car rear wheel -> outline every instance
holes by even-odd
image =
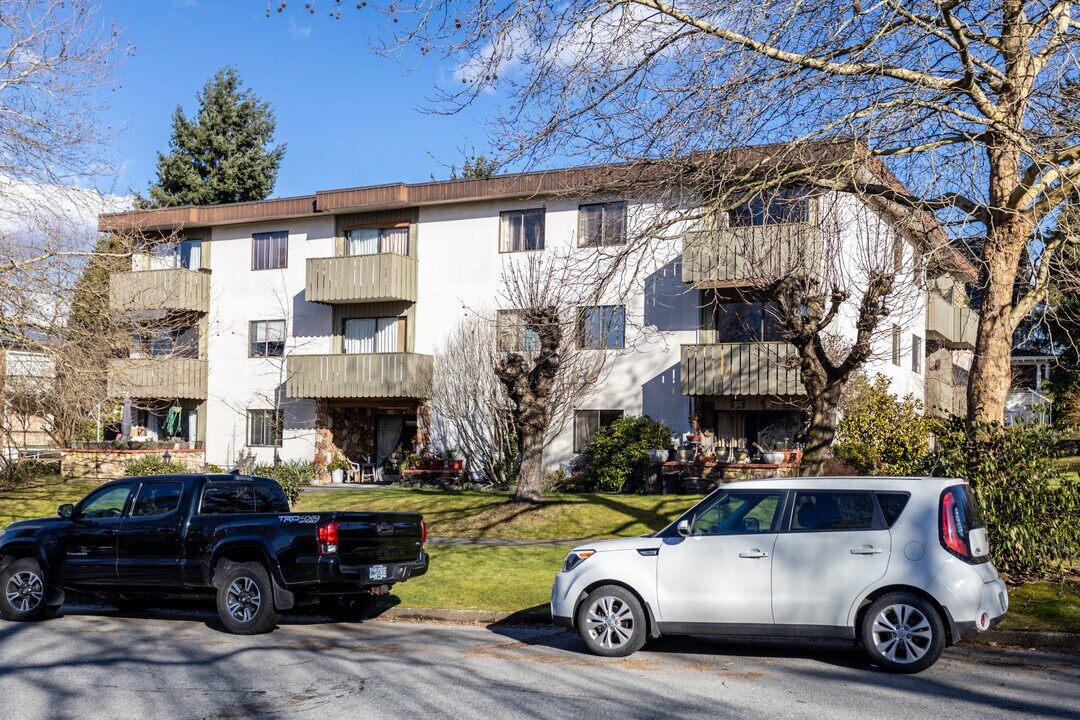
[[[37,561],[31,558],[24,558],[9,563],[0,574],[0,612],[6,619],[16,621],[36,621],[52,615],[58,607],[47,604],[50,588],[48,580]]]
[[[220,619],[229,633],[247,635],[264,633],[273,629],[278,622],[278,614],[274,606],[272,583],[266,570],[261,564],[252,562],[232,565],[224,574],[218,586],[217,595],[217,607]]]
[[[319,596],[318,600],[321,611],[326,615],[339,622],[358,622],[368,619],[374,611],[378,598],[370,594]]]
[[[936,663],[945,646],[945,632],[943,623],[936,609],[924,598],[908,593],[891,593],[876,600],[867,610],[862,621],[862,640],[871,662],[888,671],[899,673],[917,673]]]
[[[590,651],[598,655],[610,657],[621,657],[629,655],[641,648],[646,640],[646,619],[641,605],[635,596],[623,587],[611,585],[598,588],[588,595],[578,610],[576,621],[579,634]]]

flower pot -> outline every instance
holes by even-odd
[[[672,475],[663,477],[663,495],[674,495],[679,493],[680,485],[680,478],[676,475]]]
[[[334,469],[331,473],[333,483],[337,483],[339,484],[344,482],[344,478],[345,472],[343,469]]]
[[[692,478],[687,478],[683,481],[682,486],[684,494],[703,494],[707,491],[708,481],[704,478],[694,477]]]
[[[768,464],[779,464],[783,462],[786,454],[782,452],[766,452],[762,454],[764,462]]]
[[[679,462],[690,462],[693,458],[693,450],[689,449],[679,449],[677,452],[677,458]]]
[[[665,462],[668,456],[668,451],[661,449],[653,449],[649,451],[649,459],[652,464],[659,464]]]
[[[451,463],[451,468],[455,471],[461,471],[463,468],[463,460],[452,460]]]

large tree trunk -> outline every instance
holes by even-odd
[[[514,497],[514,501],[535,503],[541,501],[543,492],[543,468],[544,432],[523,432],[519,439],[520,445],[521,461],[518,481]]]
[[[811,400],[810,419],[806,444],[803,456],[801,470],[802,474],[810,476],[819,476],[824,474],[826,461],[831,457],[831,446],[836,436],[837,415],[841,392],[842,382],[835,381],[810,394]]]

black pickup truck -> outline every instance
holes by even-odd
[[[377,596],[388,592],[392,585],[427,572],[426,528],[421,515],[412,513],[292,512],[280,485],[268,478],[230,474],[146,476],[115,481],[100,486],[75,505],[60,505],[57,517],[17,522],[0,531],[0,614],[11,621],[43,620],[63,604],[66,589],[100,596],[123,610],[149,606],[156,596],[215,592],[219,615],[227,631],[249,635],[273,629],[280,611],[316,598],[328,614],[341,620],[362,618]]]

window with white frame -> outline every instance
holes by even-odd
[[[496,328],[497,350],[501,352],[535,352],[540,350],[540,334],[537,327],[526,324],[522,310],[498,310],[496,317]]]
[[[349,256],[355,256],[382,253],[393,253],[403,255],[409,255],[409,226],[387,228],[358,228],[346,230],[345,237],[344,255]]]
[[[405,338],[404,328],[405,317],[379,317],[377,318],[352,318],[344,320],[344,353],[349,354],[386,353],[402,352]]]
[[[500,213],[500,252],[515,252],[544,250],[544,236],[545,210],[541,208],[523,210],[507,211]]]
[[[184,269],[197,270],[202,267],[202,239],[190,239],[178,242],[154,244],[150,249],[149,264],[151,270],[168,269]]]
[[[576,410],[574,417],[574,453],[580,453],[598,433],[600,429],[609,426],[616,420],[623,416],[623,410]]]
[[[249,322],[249,356],[254,357],[279,357],[284,354],[286,333],[286,320],[261,320]]]
[[[621,306],[591,306],[581,308],[578,324],[578,343],[580,348],[605,350],[610,349],[623,349],[625,342],[625,308]]]
[[[627,212],[627,205],[625,201],[611,201],[613,202],[585,204],[579,206],[578,231],[578,247],[597,247],[623,244],[626,240]]]
[[[247,445],[252,446],[281,447],[282,443],[282,426],[280,410],[266,409],[248,409],[248,432]]]
[[[278,231],[274,232],[253,234],[252,255],[252,270],[281,269],[287,267],[288,255],[288,231]]]
[[[901,366],[901,330],[899,325],[892,325],[892,364],[896,366]]]
[[[913,334],[912,339],[911,364],[911,368],[914,373],[922,373],[923,355],[923,341],[921,337]]]

